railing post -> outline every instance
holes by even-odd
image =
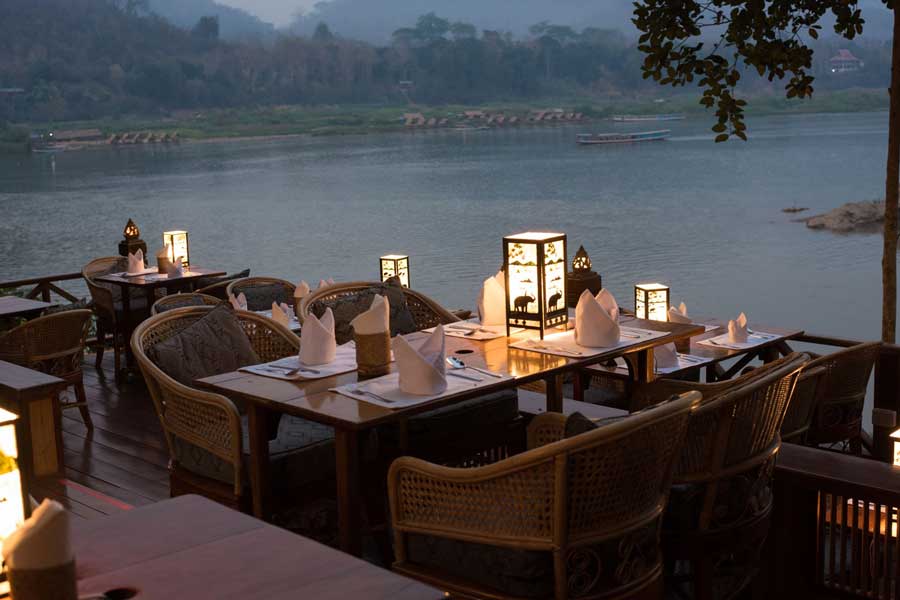
[[[898,404],[900,397],[900,354],[882,349],[875,366],[874,395],[873,408],[897,412],[900,412]],[[892,429],[888,427],[873,424],[873,452],[876,457],[887,462],[892,462],[893,453],[891,437]]]
[[[48,282],[45,281],[40,284],[41,290],[41,296],[43,301],[49,303],[51,300],[51,291],[48,285]]]

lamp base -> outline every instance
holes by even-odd
[[[569,272],[567,276],[567,286],[566,301],[568,306],[573,308],[577,306],[578,301],[581,295],[585,290],[589,290],[595,295],[601,291],[602,287],[602,278],[597,272],[591,271],[580,273]]]

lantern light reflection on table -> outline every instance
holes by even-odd
[[[649,283],[635,285],[635,316],[640,319],[645,319],[657,321],[668,321],[668,314],[670,303],[670,287],[657,283]]]
[[[186,267],[190,265],[188,232],[184,230],[174,230],[163,232],[163,244],[168,246],[168,259],[174,263],[175,259],[180,256],[182,259],[182,264]]]
[[[403,287],[409,288],[410,284],[409,261],[409,255],[390,254],[380,257],[380,263],[381,281],[385,281],[395,276],[399,277],[401,283]]]
[[[0,408],[0,543],[25,521],[27,507],[30,508],[18,463],[18,447],[16,433],[18,415]]]
[[[503,252],[506,287],[507,334],[513,328],[539,329],[542,340],[547,329],[566,324],[568,320],[566,301],[566,235],[560,233],[526,232],[503,238]]]

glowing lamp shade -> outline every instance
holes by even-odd
[[[380,257],[380,263],[381,281],[385,281],[397,275],[403,287],[409,288],[410,284],[409,259],[408,255],[391,254]]]
[[[893,440],[893,465],[899,467],[900,467],[900,429],[894,431],[890,436]]]
[[[668,312],[670,304],[670,287],[657,283],[649,283],[635,285],[635,314],[637,318],[659,321],[668,321]]]
[[[163,244],[169,247],[168,259],[173,263],[178,256],[182,257],[182,262],[183,266],[189,266],[190,262],[189,255],[189,245],[188,232],[184,230],[175,230],[171,231],[167,231],[163,233]]]
[[[18,415],[0,408],[0,545],[17,527],[23,523],[26,517],[27,498],[18,464],[18,448],[16,434]]]
[[[546,330],[569,322],[566,304],[567,244],[566,235],[560,233],[526,232],[503,238],[503,255],[506,285],[507,334],[513,328],[539,329],[542,339]]]

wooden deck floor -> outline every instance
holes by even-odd
[[[116,386],[113,375],[111,352],[107,352],[101,372],[94,368],[94,355],[87,356],[84,368],[84,379],[94,430],[89,435],[78,410],[64,410],[62,417],[64,450],[65,478],[42,478],[34,489],[36,498],[51,497],[60,501],[75,515],[89,519],[156,502],[169,497],[167,464],[168,456],[163,435],[149,395],[141,380]]]

